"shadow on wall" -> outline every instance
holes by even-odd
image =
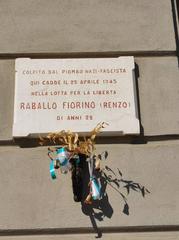
[[[178,25],[179,19],[179,1],[177,0],[171,0],[171,4],[173,19],[173,24],[175,36],[176,46],[176,53],[178,60],[178,68],[179,66],[179,29]]]
[[[85,176],[83,180],[84,185],[83,188],[83,197],[81,203],[81,207],[82,211],[85,215],[89,216],[92,226],[97,235],[96,239],[102,237],[102,233],[100,229],[98,227],[96,221],[103,221],[105,217],[110,218],[112,217],[113,213],[113,209],[109,201],[108,196],[106,192],[107,182],[104,176],[102,176],[101,172],[97,172],[98,177],[100,177],[101,185],[102,199],[100,200],[93,201],[92,204],[86,204],[85,202],[86,196],[87,196],[89,192],[89,188],[88,184],[89,180],[89,177],[88,168],[86,163],[84,167],[84,172],[88,174],[85,174]]]
[[[101,181],[101,185],[102,199],[93,201],[92,204],[88,204],[84,203],[85,199],[89,192],[89,185],[88,187],[89,176],[87,168],[87,164],[84,165],[84,169],[85,175],[83,181],[83,198],[81,202],[81,205],[82,211],[85,215],[89,216],[92,226],[94,230],[97,234],[96,238],[98,238],[102,237],[102,233],[100,229],[99,229],[97,225],[97,221],[103,221],[107,216],[107,218],[111,218],[113,214],[113,209],[110,203],[108,193],[107,195],[106,188],[107,186],[111,187],[119,196],[122,200],[124,205],[123,206],[123,214],[129,215],[130,213],[129,209],[130,209],[127,199],[128,196],[132,191],[140,193],[144,198],[146,194],[150,193],[149,190],[139,183],[135,182],[132,180],[127,180],[123,178],[123,174],[122,173],[119,169],[114,170],[107,166],[106,166],[99,172],[95,172],[95,174]],[[108,156],[108,154],[105,155]]]

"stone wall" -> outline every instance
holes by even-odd
[[[179,164],[179,113],[178,109],[179,97],[178,40],[178,22],[177,7],[178,1],[170,0],[74,0],[55,0],[51,1],[45,0],[0,0],[0,7],[0,148],[0,188],[1,192],[0,203],[0,231],[1,239],[17,238],[21,235],[29,235],[20,238],[65,239],[94,238],[94,231],[106,239],[179,239],[179,176],[178,172]],[[14,90],[14,60],[18,57],[46,58],[77,57],[108,57],[127,56],[133,55],[138,68],[138,92],[141,128],[141,135],[134,137],[121,137],[98,139],[97,149],[99,153],[106,150],[109,155],[105,163],[115,171],[119,168],[123,174],[123,179],[132,180],[145,186],[151,192],[143,198],[141,194],[134,191],[128,194],[129,216],[123,213],[124,203],[119,193],[108,184],[107,188],[108,200],[100,205],[101,209],[85,210],[82,204],[73,202],[70,176],[59,176],[57,181],[52,182],[49,175],[48,168],[49,161],[46,155],[46,147],[33,146],[33,141],[25,140],[13,142],[12,133]],[[102,212],[104,216],[100,221],[95,217],[94,213]]]

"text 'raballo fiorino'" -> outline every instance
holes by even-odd
[[[126,101],[106,101],[95,103],[97,102],[91,101],[88,102],[84,101],[79,101],[75,102],[63,102],[60,104],[59,104],[55,102],[26,102],[28,103],[22,102],[20,104],[20,110],[47,110],[66,109],[93,109],[98,108],[109,109],[113,109],[124,108],[122,109],[129,108],[130,106],[130,102]]]

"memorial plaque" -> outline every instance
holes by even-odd
[[[139,122],[137,110],[137,104],[134,69],[134,57],[120,57],[118,58],[99,58],[77,59],[38,59],[22,58],[16,59],[15,66],[16,73],[15,76],[15,94],[14,113],[13,136],[18,137],[31,136],[64,130],[69,130],[82,134],[86,134],[92,130],[98,123],[105,122],[109,124],[103,131],[102,135],[110,135],[139,134]]]

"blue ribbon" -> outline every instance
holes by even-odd
[[[99,180],[94,177],[91,179],[91,188],[92,198],[95,200],[100,200],[101,198],[101,185]]]
[[[100,179],[97,179],[93,174],[94,165],[93,161],[93,157],[89,157],[88,161],[88,165],[90,177],[91,189],[91,194],[93,199],[96,200],[100,200],[101,198],[101,186]]]
[[[50,174],[52,179],[56,179],[55,168],[54,167],[54,163],[52,160],[50,163]]]
[[[56,151],[57,155],[56,161],[57,159],[59,161],[61,166],[64,166],[68,164],[68,157],[66,149],[63,147],[62,148],[58,148]]]

